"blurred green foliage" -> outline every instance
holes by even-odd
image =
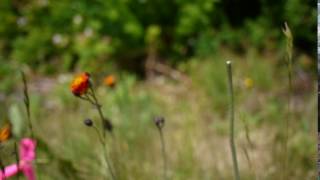
[[[246,146],[252,160],[254,170],[250,169],[244,155],[239,147],[243,179],[277,179],[282,170],[278,167],[280,147],[284,132],[280,124],[286,117],[286,70],[284,64],[284,37],[281,31],[284,21],[288,23],[294,35],[294,47],[306,52],[314,56],[316,33],[316,9],[312,1],[294,0],[290,1],[260,0],[197,0],[94,0],[90,1],[44,0],[2,0],[0,4],[0,91],[7,90],[13,97],[8,106],[8,117],[16,128],[13,133],[19,137],[26,133],[25,111],[19,98],[21,93],[19,69],[25,70],[30,78],[30,92],[32,116],[39,146],[38,165],[40,179],[97,179],[107,176],[101,155],[101,148],[93,130],[82,124],[84,118],[91,118],[97,123],[98,116],[92,106],[74,97],[69,90],[69,85],[72,78],[68,73],[59,73],[78,69],[91,72],[100,102],[107,117],[111,119],[115,126],[115,141],[108,141],[108,150],[120,179],[154,179],[160,176],[161,162],[159,135],[151,119],[156,115],[162,115],[166,117],[165,136],[168,151],[169,175],[172,179],[231,179],[229,158],[226,154],[228,145],[227,98],[225,60],[232,60],[235,67],[234,71],[237,114],[239,114],[236,133],[239,146],[246,143],[241,117],[248,123],[254,147]],[[308,71],[312,68],[311,58],[307,55],[297,56],[295,69],[296,89],[300,88],[302,83],[308,85],[306,90],[294,98],[298,105],[295,111],[295,119],[290,123],[292,130],[289,146],[292,157],[291,169],[292,179],[313,179],[316,175],[312,162],[316,152],[311,146],[316,141],[311,132],[316,107],[313,78],[301,79],[301,69]],[[139,76],[117,70],[113,64],[126,65],[130,62],[140,64],[151,49],[156,50],[157,55],[177,66],[191,80],[191,84],[173,80],[164,76],[158,76],[147,83],[137,81]],[[102,86],[102,81],[94,78],[104,76],[108,70],[119,76],[117,86],[113,89]],[[49,74],[56,73],[54,77],[40,76],[33,71]],[[16,92],[7,89],[12,86],[16,86]],[[51,79],[47,85],[46,78]],[[261,53],[264,49],[268,53]]]
[[[168,76],[157,76],[150,81],[139,81],[137,76],[130,73],[119,72],[115,74],[117,81],[115,88],[104,86],[102,73],[92,73],[92,81],[106,118],[111,119],[115,127],[113,137],[107,136],[107,149],[118,179],[139,179],[143,180],[162,179],[162,160],[159,134],[153,121],[153,116],[160,115],[165,117],[164,135],[168,160],[168,173],[170,179],[232,179],[232,167],[229,147],[229,124],[227,120],[228,104],[227,82],[225,61],[227,57],[233,61],[236,119],[235,130],[241,177],[245,179],[279,179],[283,171],[279,160],[283,152],[282,144],[285,132],[282,125],[287,116],[287,75],[285,66],[279,66],[269,59],[277,59],[276,54],[263,56],[257,51],[252,50],[241,56],[231,51],[225,51],[211,57],[201,58],[192,57],[178,66],[191,79],[191,83],[173,80]],[[56,179],[100,179],[109,177],[103,159],[101,146],[94,130],[82,123],[84,119],[91,118],[99,129],[101,125],[96,110],[91,104],[73,96],[69,88],[74,75],[62,73],[51,78],[50,85],[41,91],[29,73],[27,77],[30,89],[31,115],[38,144],[37,166],[39,179],[47,180]],[[316,151],[312,146],[316,141],[314,123],[316,116],[316,86],[313,79],[303,80],[311,86],[302,93],[295,93],[294,99],[297,103],[292,112],[295,116],[290,123],[290,137],[288,142],[290,162],[290,179],[313,179],[317,175],[313,164]],[[7,109],[1,109],[2,115],[9,113],[7,119],[12,122],[15,136],[25,137],[28,133],[22,96],[13,93],[7,101]],[[12,153],[14,140],[10,140],[1,152],[5,157],[4,161],[5,165],[15,162],[13,157],[6,154]],[[157,39],[158,29],[155,25],[149,32],[151,41]],[[244,149],[248,152],[251,162],[247,160]],[[299,75],[294,73],[295,82],[299,79]],[[293,90],[301,85],[294,83]],[[40,84],[45,84],[44,78]],[[0,120],[0,125],[6,122]],[[251,79],[251,84],[246,82]]]
[[[18,64],[13,62],[24,63],[48,73],[71,70],[77,67],[92,70],[99,68],[106,62],[112,61],[120,63],[122,59],[134,60],[146,54],[147,47],[152,36],[156,36],[159,41],[158,49],[163,57],[182,57],[196,55],[204,55],[213,54],[221,46],[227,46],[237,49],[242,49],[252,45],[258,48],[270,48],[270,42],[281,46],[281,27],[286,20],[294,33],[296,46],[311,53],[315,49],[316,19],[316,7],[312,1],[297,0],[289,1],[250,0],[240,1],[198,0],[199,1],[183,0],[172,1],[168,0],[100,0],[88,1],[84,0],[74,1],[33,0],[29,1],[3,0],[0,5],[0,60],[2,64],[14,67]],[[0,75],[5,73],[1,66]]]

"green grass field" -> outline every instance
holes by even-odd
[[[107,150],[117,179],[142,180],[163,179],[163,163],[159,133],[153,121],[154,116],[162,116],[166,119],[163,130],[166,147],[167,165],[168,169],[167,174],[169,179],[180,180],[190,179],[194,180],[203,179],[233,179],[233,170],[229,140],[228,100],[227,77],[225,61],[232,60],[235,98],[235,138],[241,179],[280,179],[284,171],[282,167],[284,154],[285,121],[288,116],[288,80],[286,67],[282,65],[285,58],[275,54],[260,54],[253,50],[240,55],[222,49],[218,55],[205,58],[193,58],[179,65],[178,70],[184,74],[175,78],[167,74],[160,74],[147,80],[125,72],[116,74],[117,83],[115,88],[106,87],[103,83],[103,76],[91,72],[98,98],[102,106],[103,113],[114,123],[113,137],[107,134]],[[106,179],[111,178],[102,154],[102,147],[94,130],[82,124],[84,119],[91,118],[97,126],[101,126],[97,111],[92,105],[75,97],[70,91],[70,83],[76,74],[62,74],[46,77],[29,73],[27,75],[31,107],[31,116],[38,145],[36,168],[38,179],[44,180],[81,179]],[[317,101],[316,96],[316,83],[312,68],[312,59],[305,56],[296,56],[293,75],[292,117],[289,122],[289,132],[287,156],[289,160],[287,179],[316,179],[315,157],[316,129],[315,125]],[[8,116],[14,127],[14,133],[19,138],[28,133],[25,110],[22,98],[22,86],[18,85],[14,95],[7,98]],[[14,162],[14,157],[9,155],[13,146],[13,139],[4,144],[1,154],[7,154],[4,159],[5,165]]]

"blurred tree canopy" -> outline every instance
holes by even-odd
[[[317,14],[315,1],[307,0],[230,0],[226,1],[218,0],[96,0],[89,1],[85,0],[71,1],[67,0],[2,0],[0,4],[0,62],[4,65],[0,69],[0,74],[6,72],[10,63],[25,63],[34,68],[45,68],[54,71],[67,71],[81,67],[99,68],[103,62],[114,62],[119,63],[123,59],[133,61],[146,55],[151,36],[153,42],[157,42],[157,52],[164,57],[185,57],[195,55],[209,55],[217,52],[218,48],[222,46],[237,49],[243,49],[249,46],[254,46],[261,49],[266,48],[272,43],[279,48],[283,38],[281,30],[283,23],[287,21],[295,37],[295,46],[301,50],[313,55],[316,48],[316,22]]]

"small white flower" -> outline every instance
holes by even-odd
[[[84,34],[86,37],[91,37],[93,34],[93,29],[89,27],[87,27],[86,29],[85,27]]]
[[[76,25],[80,25],[81,24],[83,20],[82,16],[78,14],[79,15],[74,16],[73,19],[73,23]]]
[[[62,35],[60,34],[55,34],[52,38],[52,43],[56,45],[57,45],[61,44],[63,39],[62,40]]]
[[[24,17],[19,17],[17,20],[17,25],[20,27],[22,27],[26,25],[27,23],[27,19]]]
[[[38,3],[40,7],[47,7],[49,5],[49,1],[47,0],[39,0]]]
[[[61,74],[63,75],[59,75],[57,79],[58,79],[58,82],[62,84],[65,83],[70,82],[72,80],[72,76],[68,74]]]

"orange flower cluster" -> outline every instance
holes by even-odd
[[[7,141],[11,136],[11,125],[9,124],[5,125],[0,131],[0,143]]]
[[[106,76],[104,79],[104,84],[109,87],[114,87],[116,83],[116,79],[113,75],[109,75],[110,76]]]
[[[86,93],[88,89],[90,86],[90,74],[86,72],[84,73],[83,73],[77,76],[73,81],[70,88],[71,88],[72,93],[76,96],[80,96]]]

